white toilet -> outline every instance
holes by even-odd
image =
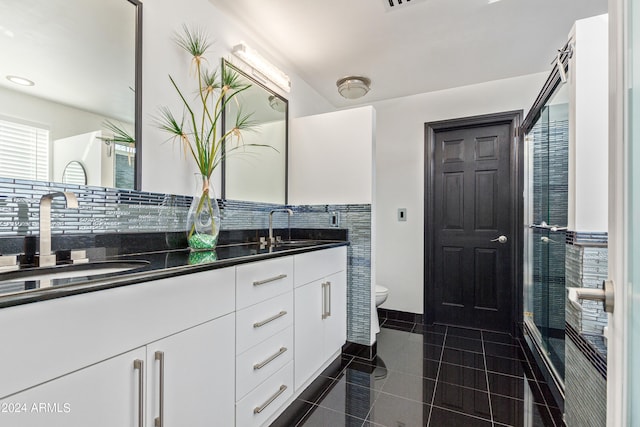
[[[379,285],[375,285],[375,302],[376,308],[382,304],[387,300],[389,291],[386,287]],[[373,325],[374,333],[377,334],[380,330],[379,319],[377,314],[377,310],[373,310],[373,320],[374,318]]]
[[[375,303],[377,308],[378,307],[386,301],[388,297],[389,292],[388,288],[385,287],[380,285],[376,285],[375,288],[376,298]]]

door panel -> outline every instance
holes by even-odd
[[[498,330],[510,330],[513,322],[513,293],[511,251],[512,240],[509,235],[512,229],[512,185],[510,177],[511,157],[511,123],[437,131],[434,136],[433,173],[433,219],[432,226],[433,240],[433,299],[432,303],[433,315],[426,315],[436,322]],[[491,242],[500,235],[508,236],[505,243]]]
[[[477,309],[485,309],[498,310],[497,300],[498,298],[497,279],[496,281],[498,266],[498,251],[495,249],[488,249],[476,248],[474,264],[475,266],[475,300],[474,304]]]
[[[443,304],[451,304],[463,307],[464,301],[463,302],[464,289],[462,279],[462,271],[463,261],[462,257],[463,253],[463,248],[457,247],[443,247],[442,250],[443,266]]]

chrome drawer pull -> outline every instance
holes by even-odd
[[[281,385],[278,391],[272,396],[264,403],[260,406],[254,408],[254,414],[258,414],[262,412],[265,409],[275,400],[287,389],[287,385]]]
[[[288,311],[282,310],[277,314],[271,317],[260,322],[254,323],[253,326],[254,328],[258,328],[263,326],[277,319],[286,315]]]
[[[276,276],[266,279],[258,281],[254,281],[252,285],[257,286],[265,284],[283,279],[287,277],[287,274],[281,274],[277,276]]]
[[[258,363],[253,366],[254,370],[258,370],[261,369],[268,364],[283,354],[287,351],[287,347],[281,347],[278,352],[274,354],[262,362]]]

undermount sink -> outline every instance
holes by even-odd
[[[0,273],[0,285],[4,282],[9,282],[35,280],[42,281],[58,279],[87,278],[100,275],[114,274],[141,268],[146,266],[150,263],[142,261],[106,261],[77,264],[70,264],[45,267],[30,268],[2,273]]]
[[[325,241],[311,240],[281,240],[275,242],[275,247],[301,247],[317,245],[321,244],[326,243]]]

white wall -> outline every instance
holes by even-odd
[[[289,165],[289,203],[294,204],[371,204],[374,178],[374,164],[375,110],[368,106],[335,112],[309,116],[293,119],[290,126],[291,134]]]
[[[263,147],[254,147],[240,148],[234,151],[232,155],[226,156],[226,198],[234,200],[249,200],[267,203],[282,204],[285,199],[285,153],[286,149],[285,144],[286,131],[284,120],[260,124],[255,131],[245,133],[241,142],[246,145],[255,144],[269,144],[274,149]]]
[[[575,43],[575,51],[570,63],[570,74],[569,89],[570,95],[569,166],[568,229],[576,231],[587,231],[602,232],[608,229],[608,81],[608,19],[607,14],[577,21],[570,35]]]
[[[191,194],[193,185],[192,173],[196,171],[192,159],[185,159],[179,146],[166,142],[169,135],[156,128],[154,121],[160,106],[167,106],[177,114],[183,111],[177,95],[170,85],[168,74],[172,75],[180,87],[193,88],[193,78],[190,74],[191,64],[186,52],[180,50],[173,41],[174,35],[184,24],[205,28],[214,43],[207,56],[209,65],[213,68],[219,66],[221,57],[229,57],[232,46],[244,41],[289,75],[292,81],[292,89],[288,97],[290,101],[290,118],[332,111],[333,107],[290,70],[285,68],[269,54],[268,49],[260,41],[253,38],[236,23],[221,12],[207,0],[182,0],[178,3],[170,0],[156,0],[143,3],[143,85],[142,190],[179,194]],[[220,194],[220,170],[214,182],[216,190]]]
[[[389,297],[383,308],[423,314],[424,242],[424,124],[428,122],[522,109],[526,114],[546,79],[548,72],[530,75],[390,100],[374,103],[377,118],[376,155],[376,222],[374,246],[377,252],[377,282],[389,288]],[[407,208],[407,222],[397,222],[397,208]]]
[[[98,138],[102,136],[101,130],[59,139],[53,141],[52,160],[52,180],[55,182],[63,182],[62,178],[66,167],[70,162],[75,161],[81,163],[85,170],[86,176],[86,185],[97,186],[108,186],[113,187],[113,157],[103,158],[103,148],[105,144]],[[110,177],[104,175],[103,166],[110,167],[111,170]]]

